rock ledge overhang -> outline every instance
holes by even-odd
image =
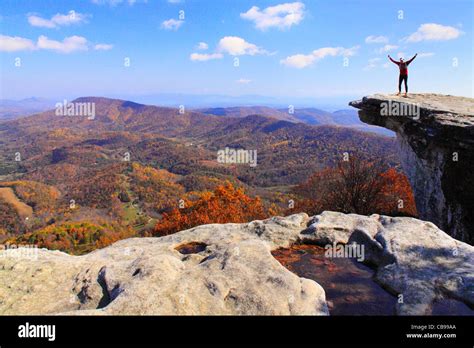
[[[421,219],[431,221],[455,238],[474,244],[474,99],[470,98],[435,94],[410,94],[406,97],[392,95],[374,94],[348,104],[359,109],[359,116],[362,121],[369,124],[384,127],[396,132],[401,162],[414,190],[416,203]],[[392,115],[382,111],[387,105],[418,111],[407,115]]]

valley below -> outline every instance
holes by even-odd
[[[244,108],[239,116],[235,116],[235,108],[231,108],[232,116],[220,116],[191,111],[180,114],[178,109],[143,105],[127,101],[91,97],[77,99],[75,103],[94,103],[96,115],[93,119],[83,116],[57,116],[54,110],[0,124],[0,187],[12,197],[18,196],[18,203],[0,196],[1,214],[4,218],[0,226],[3,237],[23,235],[67,223],[87,222],[93,224],[99,230],[113,228],[128,236],[134,233],[150,235],[150,228],[162,215],[202,192],[211,191],[228,182],[243,189],[251,196],[260,196],[267,211],[271,206],[275,213],[286,211],[297,198],[292,193],[292,188],[304,182],[310,174],[337,164],[345,154],[357,152],[363,159],[383,158],[389,166],[397,168],[399,164],[394,148],[394,139],[335,125],[313,125],[281,119],[282,110],[274,110],[274,117],[251,114],[253,108]],[[259,165],[252,167],[247,164],[221,163],[217,160],[219,151],[227,148],[256,151]],[[26,222],[25,209],[32,210]],[[266,108],[266,115],[273,109]]]
[[[429,96],[417,96],[426,102],[420,124],[394,118],[378,118],[380,103],[392,97],[374,97],[353,103],[368,124],[385,126],[398,133],[397,139],[358,124],[349,111],[329,113],[316,109],[297,109],[294,113],[266,107],[207,108],[187,111],[99,97],[78,98],[73,103],[93,103],[95,117],[58,115],[52,110],[0,123],[0,241],[4,247],[0,264],[0,314],[7,314],[254,315],[474,315],[474,252],[469,228],[470,190],[465,189],[461,200],[449,200],[453,188],[444,183],[437,188],[430,160],[436,158],[435,168],[448,168],[448,174],[462,173],[471,165],[445,165],[435,153],[472,146],[464,137],[471,128],[444,120],[441,106],[430,103]],[[430,215],[422,198],[426,194],[419,182],[426,179],[433,184],[428,188],[442,198],[439,217]],[[359,262],[350,256],[327,257],[326,250],[330,246],[364,247]],[[449,208],[462,218],[462,223],[443,222]],[[457,137],[455,142],[437,142],[451,132]],[[431,142],[426,151],[420,152],[425,136]],[[248,153],[256,155],[254,166],[248,160]],[[422,156],[415,169],[410,166]],[[229,150],[240,157],[228,157]],[[432,137],[433,128],[440,134]]]

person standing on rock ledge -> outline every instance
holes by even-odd
[[[407,96],[408,90],[407,82],[408,76],[408,65],[416,58],[417,54],[410,59],[411,60],[405,61],[404,62],[403,58],[400,58],[400,61],[396,61],[389,56],[388,54],[388,58],[394,63],[398,65],[400,72],[399,77],[398,92],[397,96],[401,94],[401,86],[403,81],[404,81],[405,87],[405,97]]]

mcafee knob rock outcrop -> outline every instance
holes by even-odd
[[[385,127],[396,132],[399,146],[401,161],[414,190],[416,203],[421,219],[430,221],[454,237],[470,244],[474,244],[474,99],[470,98],[433,94],[411,94],[407,97],[376,94],[350,103],[350,105],[359,109],[360,120],[369,124]]]
[[[299,277],[285,268],[272,255],[270,251],[296,243],[341,244],[356,243],[363,247],[365,260],[375,267],[375,280],[399,298],[394,298],[394,314],[430,314],[434,303],[444,299],[455,299],[474,307],[474,247],[453,238],[437,228],[434,224],[407,217],[397,218],[376,215],[364,216],[331,212],[325,212],[318,216],[310,217],[304,213],[241,224],[214,224],[201,226],[162,238],[134,238],[120,241],[108,247],[83,256],[71,256],[58,251],[38,250],[37,259],[18,257],[18,250],[0,251],[0,314],[99,314],[216,315],[329,315],[324,289],[314,281]]]

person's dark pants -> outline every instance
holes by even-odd
[[[398,89],[400,94],[401,92],[401,88],[403,80],[404,81],[405,87],[405,92],[408,93],[408,88],[407,83],[408,75],[404,75],[400,74],[399,77],[399,82]]]

